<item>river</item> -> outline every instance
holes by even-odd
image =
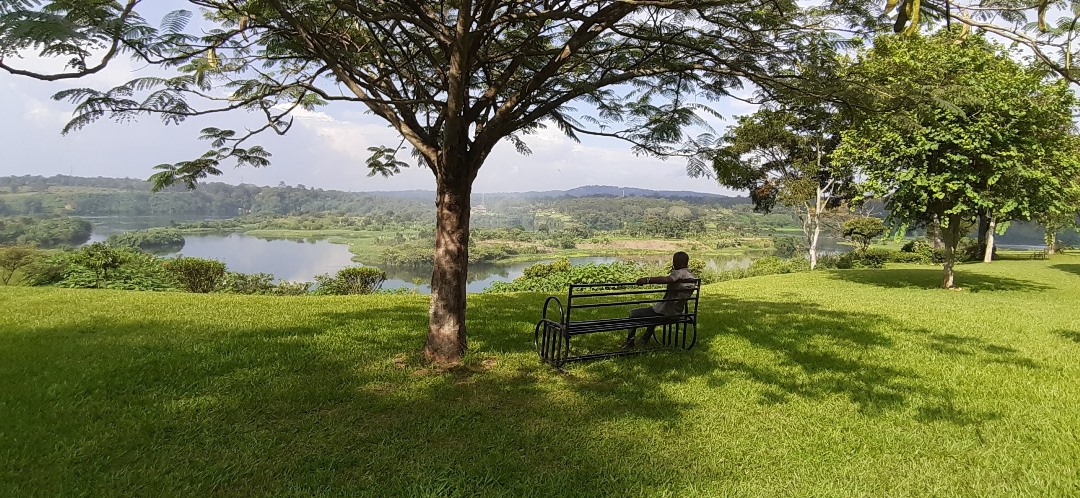
[[[347,245],[312,239],[302,241],[278,239],[265,239],[243,234],[186,235],[184,248],[178,253],[165,254],[164,256],[184,256],[219,260],[231,271],[246,273],[269,273],[282,280],[312,282],[317,274],[332,274],[344,267],[359,264],[353,261]],[[129,230],[168,226],[175,222],[193,220],[176,217],[85,217],[95,226],[90,242],[104,241],[110,234]],[[495,282],[510,281],[523,274],[524,269],[537,262],[508,264],[470,264],[467,291],[471,293],[480,292]],[[413,288],[422,293],[429,293],[430,268],[379,266],[389,275],[383,289]],[[712,258],[707,263],[711,268],[726,269],[749,266],[750,256],[741,255],[727,258]],[[613,262],[620,258],[599,256],[569,259],[575,264]],[[648,260],[657,261],[663,258],[657,257]]]

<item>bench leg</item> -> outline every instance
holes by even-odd
[[[562,366],[569,354],[569,337],[563,333],[561,325],[547,320],[542,320],[538,322],[534,331],[534,344],[539,357],[543,362],[548,363],[556,367]]]

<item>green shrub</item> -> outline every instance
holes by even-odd
[[[37,286],[51,285],[70,288],[102,288],[132,290],[163,291],[175,289],[174,279],[161,265],[161,260],[151,255],[125,249],[111,248],[99,243],[87,246],[76,251],[63,251],[53,252],[41,258],[24,271],[26,283]]]
[[[920,261],[917,262],[928,263],[926,264],[938,262],[935,257],[935,250],[930,242],[922,238],[910,240],[903,245],[900,251],[901,253],[917,255]]]
[[[619,261],[601,264],[589,263],[582,265],[571,265],[568,260],[563,259],[550,263],[540,263],[526,268],[522,275],[511,282],[497,282],[488,287],[484,292],[515,292],[526,291],[556,293],[565,292],[571,284],[632,282],[645,275],[645,267],[637,263]]]
[[[97,283],[95,286],[102,286],[109,281],[109,272],[120,267],[129,253],[123,250],[112,248],[102,243],[98,242],[84,247],[77,251],[77,262],[83,266],[95,272]]]
[[[220,280],[220,284],[216,290],[219,292],[238,294],[269,294],[273,293],[276,287],[273,282],[274,276],[267,273],[245,274],[245,273],[226,271]]]
[[[310,292],[312,282],[301,282],[281,281],[271,290],[273,295],[291,296],[306,295]]]
[[[758,276],[776,274],[782,274],[809,270],[809,263],[801,258],[783,259],[776,256],[767,256],[753,261],[747,271],[748,276]]]
[[[774,237],[772,240],[774,248],[774,254],[783,259],[792,258],[805,252],[807,249],[805,242],[799,237]]]
[[[881,256],[872,254],[868,257],[863,257],[861,250],[858,250],[842,254],[836,268],[844,269],[883,268],[888,256]]]
[[[386,279],[386,273],[378,268],[362,266],[353,266],[341,269],[333,276],[323,274],[315,276],[316,289],[314,294],[325,295],[369,294],[381,288]]]
[[[32,286],[45,286],[57,284],[63,280],[69,270],[75,264],[75,253],[70,251],[54,251],[39,258],[23,270],[23,282]]]
[[[568,259],[563,258],[549,263],[538,263],[528,267],[523,270],[523,276],[527,278],[537,279],[546,277],[553,274],[569,272],[571,268],[571,264]]]
[[[164,262],[163,265],[175,279],[180,288],[189,292],[200,293],[208,293],[217,290],[221,284],[226,272],[226,266],[220,261],[189,257],[181,257]]]
[[[897,263],[931,264],[932,260],[932,256],[927,254],[901,251],[890,251],[888,262]]]

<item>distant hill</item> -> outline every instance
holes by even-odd
[[[517,192],[473,193],[474,198],[482,196],[490,200],[495,200],[509,198],[551,198],[574,197],[643,197],[672,199],[679,198],[702,200],[725,200],[737,203],[744,203],[749,202],[748,198],[743,196],[727,196],[718,194],[688,191],[653,190],[630,187],[625,187],[594,185],[589,185],[566,190],[556,190]],[[364,193],[372,195],[404,199],[429,201],[434,198],[436,192],[425,190],[407,190],[405,191],[373,191]]]

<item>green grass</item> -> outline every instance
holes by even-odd
[[[958,267],[959,291],[938,290],[939,268],[913,267],[774,275],[710,285],[703,290],[699,346],[690,352],[662,353],[573,365],[563,374],[539,364],[530,346],[542,295],[470,295],[470,354],[464,368],[432,373],[412,359],[425,331],[427,302],[424,296],[268,297],[0,287],[0,463],[0,495],[147,495],[682,496],[1077,496],[1080,488],[1080,256],[1062,255],[1047,261],[1008,261]]]

